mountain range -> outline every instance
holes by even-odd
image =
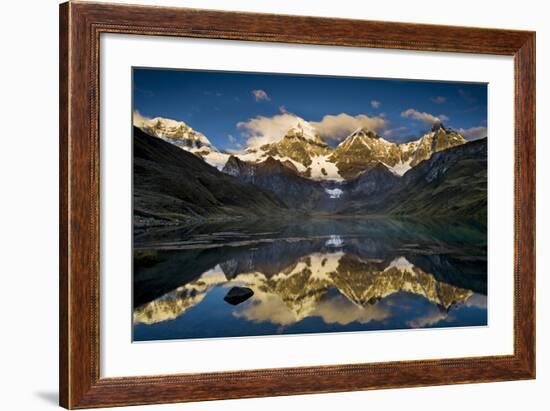
[[[469,142],[457,132],[439,123],[417,140],[402,144],[389,142],[370,129],[357,129],[335,147],[329,146],[316,132],[311,124],[301,119],[277,141],[234,154],[224,153],[213,146],[206,136],[180,121],[159,118],[134,120],[134,191],[136,216],[143,225],[149,220],[183,221],[196,218],[209,218],[291,215],[295,213],[322,213],[349,215],[388,214],[406,216],[465,216],[483,220],[486,216],[487,194],[487,138]]]
[[[278,141],[255,148],[249,148],[243,152],[232,155],[245,162],[260,163],[271,157],[289,166],[302,176],[316,180],[340,181],[352,178],[380,163],[385,165],[396,174],[401,175],[424,160],[429,159],[434,153],[468,142],[458,132],[446,128],[442,123],[434,124],[431,130],[417,140],[402,144],[396,144],[386,140],[373,131],[362,128],[356,130],[343,140],[334,148],[330,147],[316,132],[313,126],[301,118],[297,118],[297,124],[289,129]],[[213,146],[205,135],[194,130],[184,122],[158,117],[151,119],[140,118],[133,124],[146,133],[162,139],[199,156],[212,166],[222,170],[231,154],[221,152]]]

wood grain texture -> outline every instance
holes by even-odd
[[[527,379],[535,377],[535,36],[533,32],[335,19],[210,11],[189,9],[70,2],[60,5],[60,361],[60,404],[67,408],[82,408],[282,395]],[[100,378],[99,367],[99,142],[99,53],[101,33],[118,33],[293,43],[448,52],[479,53],[514,56],[516,82],[515,105],[515,246],[514,355],[506,356],[293,368],[147,377]]]
[[[68,109],[70,105],[68,90],[69,81],[68,76],[69,71],[68,60],[68,3],[60,6],[59,28],[60,32],[59,43],[59,99],[60,103],[59,112],[59,144],[60,148],[59,159],[59,239],[59,294],[60,300],[59,323],[59,338],[60,342],[59,363],[59,387],[69,387],[69,344],[68,310],[69,298],[68,275],[68,195],[68,163],[69,159],[67,151],[68,143]],[[68,389],[60,389],[59,396],[61,404],[69,404]]]
[[[516,290],[515,297],[515,333],[517,352],[525,366],[531,366],[535,375],[535,306],[536,260],[535,256],[536,214],[536,163],[536,151],[535,86],[536,81],[535,66],[535,34],[533,34],[514,55],[515,63],[516,89],[515,98],[516,165],[515,176],[515,225],[516,229],[515,244],[515,270],[516,274],[515,283]]]

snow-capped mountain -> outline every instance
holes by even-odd
[[[317,180],[342,180],[342,176],[338,172],[338,170],[334,163],[327,161],[332,149],[322,140],[311,125],[303,119],[297,119],[297,125],[289,129],[280,140],[274,143],[264,145],[257,149],[247,151],[244,155],[238,155],[242,161],[262,162],[271,157],[280,161],[292,163],[296,169],[302,176]]]
[[[430,158],[434,153],[456,146],[464,144],[467,142],[460,134],[453,130],[445,128],[443,124],[438,123],[433,126],[431,131],[418,140],[400,145],[401,157],[402,163],[407,164],[412,168],[422,161]]]
[[[290,128],[280,141],[275,143],[262,146],[260,150],[270,156],[282,158],[286,157],[306,167],[310,166],[312,162],[312,157],[327,153],[328,146],[318,135],[314,134],[314,130],[310,126],[306,127],[307,123],[300,122],[294,127]]]
[[[467,142],[460,134],[439,124],[434,125],[430,131],[417,140],[399,145],[388,141],[381,137],[374,131],[362,128],[357,129],[342,141],[334,148],[330,147],[318,134],[312,124],[298,117],[297,123],[286,132],[278,141],[249,149],[242,153],[232,155],[245,163],[259,164],[271,159],[277,160],[294,170],[301,176],[314,180],[342,181],[352,179],[380,164],[384,165],[395,174],[401,176],[424,160],[428,159],[435,153]],[[209,164],[223,170],[231,155],[216,149],[204,134],[200,133],[181,121],[158,117],[149,119],[134,115],[134,125],[149,135],[157,137],[199,156]]]
[[[347,179],[356,177],[365,171],[381,163],[386,166],[397,175],[401,175],[424,160],[428,159],[435,153],[467,142],[461,135],[454,131],[445,128],[441,123],[433,126],[431,131],[427,133],[417,140],[399,145],[387,141],[372,131],[361,129],[357,130],[340,143],[329,157],[329,161],[335,162],[340,174]]]
[[[356,130],[338,144],[336,148],[329,147],[316,133],[314,128],[306,122],[300,119],[297,125],[289,130],[279,141],[261,146],[259,149],[251,150],[241,155],[237,155],[239,159],[247,162],[260,163],[271,157],[283,162],[292,163],[300,175],[316,180],[326,180],[339,181],[352,179],[381,163],[395,174],[401,176],[422,161],[430,158],[435,152],[466,143],[465,139],[458,133],[439,124],[419,139],[405,144],[396,144],[388,141],[381,137],[374,131],[361,128]]]
[[[328,160],[334,163],[337,167],[340,174],[347,179],[358,176],[362,172],[375,166],[380,163],[393,167],[400,162],[400,151],[397,145],[387,141],[374,132],[366,129],[358,129],[351,134],[339,144],[329,157]]]
[[[133,119],[134,125],[149,135],[160,138],[176,146],[199,156],[209,164],[221,170],[229,157],[228,154],[220,152],[209,140],[205,135],[195,130],[182,121],[159,117],[149,119],[136,114]]]
[[[149,135],[160,138],[188,151],[199,151],[204,150],[217,151],[205,135],[195,130],[182,121],[159,117],[150,119],[139,116],[134,116],[134,125]]]

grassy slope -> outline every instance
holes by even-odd
[[[280,214],[288,212],[284,204],[271,193],[250,184],[242,183],[237,179],[221,172],[205,163],[194,155],[134,128],[134,209],[136,215],[168,220],[185,221],[191,218],[203,219],[207,218],[248,217],[260,217]]]
[[[472,218],[479,220],[486,220],[487,210],[487,144],[485,139],[473,142],[438,153],[428,160],[421,163],[404,176],[404,187],[390,197],[386,211],[391,214],[423,217],[424,216],[458,216]]]
[[[436,153],[429,159],[422,162],[406,173],[395,187],[384,193],[373,196],[363,195],[362,197],[356,194],[349,206],[342,210],[339,214],[356,215],[388,215],[420,218],[439,217],[462,217],[479,221],[485,221],[487,213],[487,141],[483,139]]]

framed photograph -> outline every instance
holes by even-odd
[[[535,32],[197,10],[193,9],[69,2],[60,7],[60,404],[68,409],[527,379],[535,378]]]

